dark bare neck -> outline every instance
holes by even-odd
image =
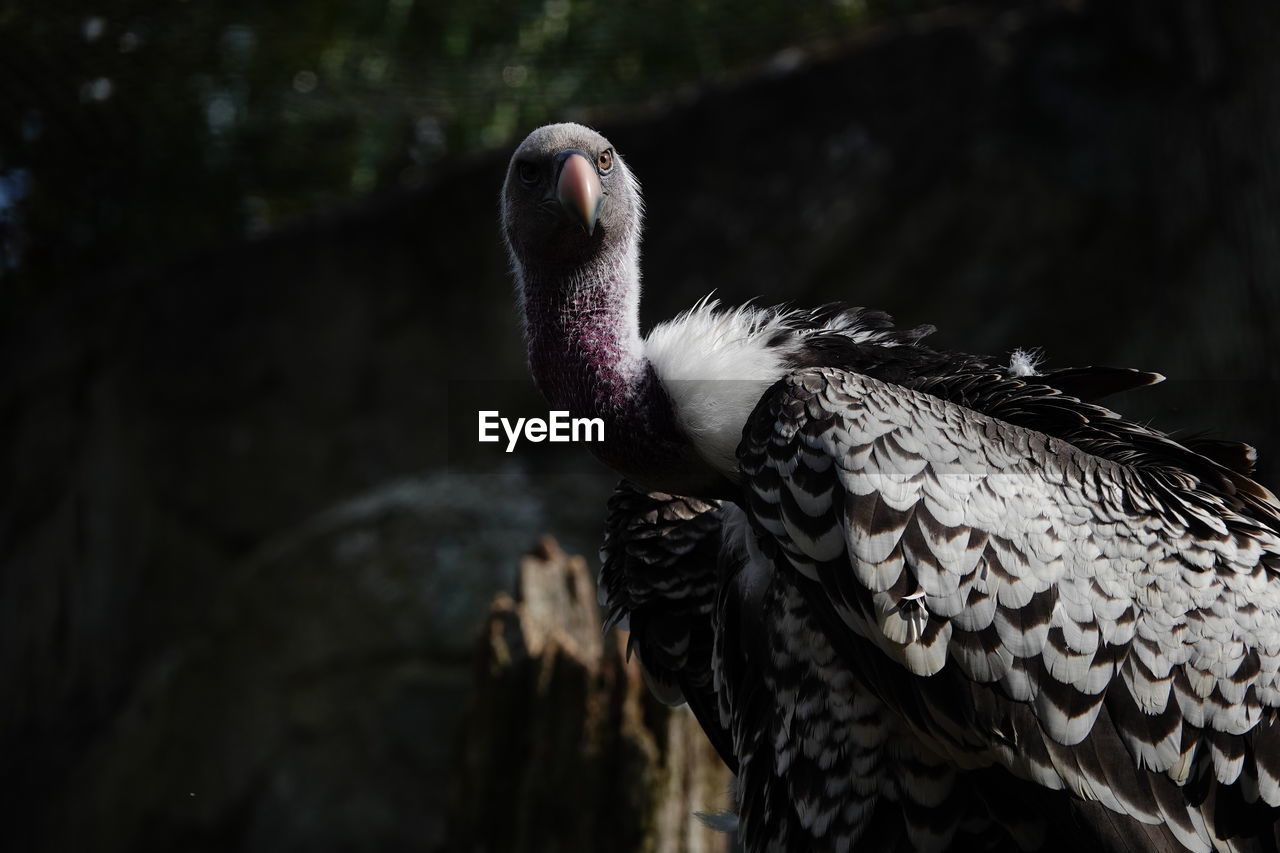
[[[613,263],[598,262],[582,268],[562,270],[545,278],[532,278],[522,271],[521,279],[529,359],[535,380],[551,405],[568,408],[574,415],[602,416],[648,402],[634,399],[647,366],[639,332],[638,309],[638,270],[624,259]]]
[[[640,484],[670,490],[679,485],[699,485],[705,476],[690,444],[677,425],[672,405],[643,349],[638,320],[639,276],[634,264],[625,260],[613,264],[599,263],[592,269],[567,270],[553,277],[531,278],[520,272],[530,366],[537,385],[553,408],[566,410],[574,417],[601,417],[604,422],[605,442],[590,446],[595,455],[620,474]]]

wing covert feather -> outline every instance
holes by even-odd
[[[960,711],[930,704],[936,723],[920,734],[960,762],[994,760],[1016,773],[1145,820],[1167,820],[1187,839],[1200,838],[1206,818],[1171,791],[1203,777],[1240,788],[1238,798],[1280,806],[1280,755],[1257,747],[1277,740],[1276,709],[1280,701],[1280,540],[1273,523],[1280,513],[1269,493],[1239,473],[1090,404],[1003,377],[967,377],[956,387],[919,392],[846,371],[821,368],[797,372],[776,385],[749,420],[739,454],[753,520],[795,568],[810,597],[821,597],[828,632],[869,687],[890,704],[901,704],[904,679],[927,699],[942,674],[1033,716],[1015,732],[984,732],[986,759],[944,732]],[[871,648],[882,652],[899,667],[858,667]],[[1063,438],[1019,424],[1049,423]],[[1098,746],[1102,731],[1126,756]]]

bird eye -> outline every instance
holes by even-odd
[[[534,163],[526,161],[522,161],[517,164],[517,172],[518,176],[522,182],[528,185],[536,183],[538,179],[538,169]]]
[[[613,153],[611,149],[606,149],[599,154],[597,158],[597,165],[600,172],[605,173],[609,172],[613,164]]]

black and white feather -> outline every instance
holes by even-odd
[[[740,457],[756,536],[776,550],[768,566],[798,591],[814,612],[809,626],[854,662],[847,674],[884,704],[911,746],[956,768],[999,767],[1016,777],[1099,804],[1144,825],[1162,826],[1187,850],[1250,849],[1260,832],[1274,845],[1275,806],[1280,805],[1280,730],[1276,726],[1280,653],[1280,547],[1274,498],[1241,475],[1150,431],[1048,388],[997,375],[967,374],[923,378],[917,390],[841,369],[822,368],[794,373],[771,392],[749,422]],[[914,849],[944,848],[915,838]]]
[[[729,740],[719,721],[712,668],[713,614],[717,592],[723,516],[719,502],[643,491],[623,480],[610,499],[601,556],[600,603],[606,614],[605,629],[618,625],[630,632],[628,652],[638,655],[649,687],[659,699],[671,705],[688,704],[728,765],[737,766]]]
[[[833,304],[814,310],[721,307],[707,300],[641,338],[638,325],[639,187],[603,137],[576,125],[535,131],[513,158],[512,174],[605,150],[597,185],[582,163],[546,170],[546,185],[507,179],[504,220],[525,306],[533,373],[551,402],[597,413],[620,438],[595,449],[602,459],[643,486],[622,485],[610,504],[601,593],[611,621],[629,619],[633,644],[659,696],[689,702],[738,777],[741,836],[750,851],[1124,850],[1275,851],[1280,840],[1280,500],[1250,478],[1257,455],[1244,444],[1205,439],[1179,441],[1100,407],[1100,397],[1158,382],[1159,374],[1108,368],[1045,370],[1039,352],[1019,350],[1002,360],[932,350],[922,342],[932,327],[898,330],[883,313]],[[530,217],[558,196],[586,237]]]

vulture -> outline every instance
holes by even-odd
[[[933,327],[897,328],[883,312],[838,304],[812,309],[723,306],[706,299],[642,337],[638,318],[642,200],[638,182],[606,137],[575,123],[538,128],[516,149],[506,175],[500,207],[534,380],[552,407],[604,420],[604,439],[591,449],[623,478],[608,506],[600,592],[610,622],[624,622],[653,692],[668,703],[687,703],[734,774],[737,832],[747,851],[1145,850],[1276,851],[1280,806],[1280,500],[1251,478],[1255,456],[1247,444],[1176,439],[1103,408],[1098,398],[1160,381],[1159,374],[1099,367],[1045,370],[1025,351],[1003,360],[932,349],[923,341]]]

